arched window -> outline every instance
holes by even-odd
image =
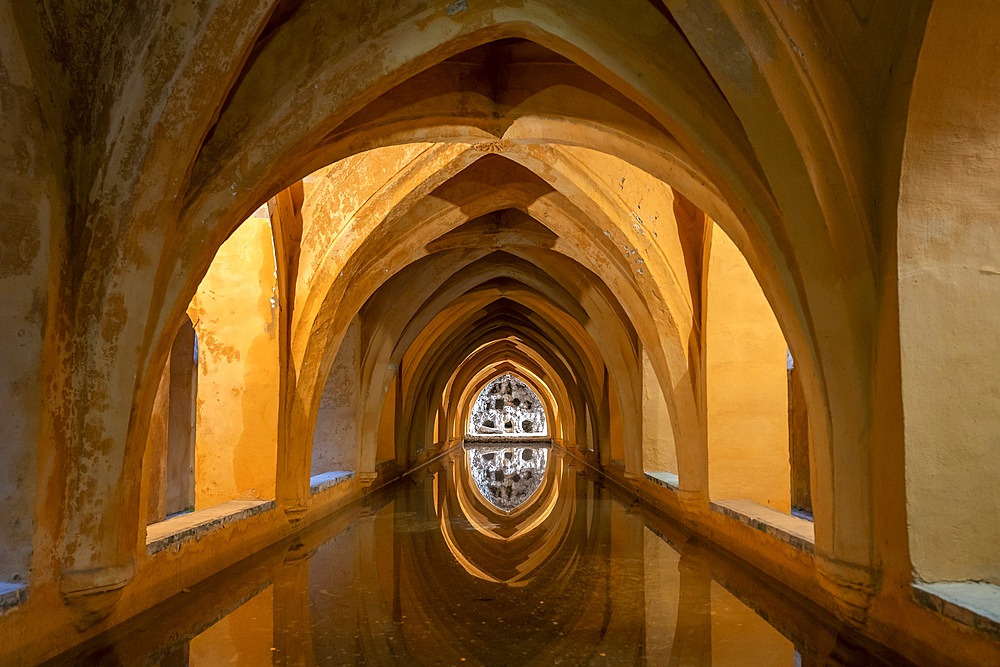
[[[547,436],[547,425],[544,405],[535,392],[524,382],[510,373],[500,376],[489,382],[479,395],[471,412],[467,431],[470,436]]]

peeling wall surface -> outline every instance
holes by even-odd
[[[338,470],[355,470],[357,466],[358,436],[356,423],[359,400],[359,386],[358,367],[360,360],[359,324],[356,319],[349,328],[342,341],[325,384],[318,411],[312,445],[312,475]]]
[[[188,311],[198,334],[198,358],[197,421],[195,451],[195,509],[202,509],[233,499],[266,499],[274,496],[274,472],[276,458],[278,353],[274,309],[274,254],[269,221],[251,217],[221,247],[209,271],[203,279]]]
[[[52,301],[53,250],[63,234],[56,232],[66,205],[60,181],[63,177],[50,160],[59,150],[57,139],[47,136],[47,119],[35,92],[43,87],[35,78],[25,46],[25,37],[18,31],[14,18],[15,8],[5,5],[0,8],[0,138],[0,201],[3,207],[0,241],[0,287],[4,294],[0,308],[2,351],[0,355],[0,403],[5,407],[0,426],[0,502],[5,509],[0,525],[0,582],[27,582],[35,530],[34,501],[37,491],[42,410],[44,337]]]
[[[1000,665],[1000,606],[993,604],[1000,581],[1000,375],[1000,233],[1000,86],[994,1],[864,2],[481,0],[141,3],[70,0],[59,3],[0,2],[0,501],[0,664],[36,664],[97,635],[277,541],[290,537],[457,445],[472,428],[541,432],[627,492],[796,592],[822,613],[919,664]],[[521,377],[533,393],[530,415],[509,396],[490,418],[476,399],[498,377]],[[723,604],[714,587],[699,584],[691,599]],[[637,535],[627,543],[672,566]],[[266,649],[251,631],[244,644],[256,656]],[[739,638],[718,635],[716,657]]]

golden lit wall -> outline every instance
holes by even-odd
[[[773,313],[745,259],[725,233],[717,225],[712,231],[708,273],[706,343],[706,383],[708,418],[709,486],[711,499],[750,499],[783,512],[790,510],[790,486],[787,429],[788,417],[786,362],[787,347]]]
[[[265,499],[274,497],[276,454],[278,369],[277,334],[274,324],[274,254],[270,225],[267,219],[250,218],[234,232],[219,250],[192,303],[189,313],[195,325],[199,342],[199,365],[196,449],[196,510],[234,499]]]

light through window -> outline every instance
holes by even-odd
[[[482,391],[476,401],[471,412],[468,428],[469,435],[490,436],[539,436],[547,434],[546,416],[543,404],[534,391],[520,379],[510,374],[504,374],[491,381]]]

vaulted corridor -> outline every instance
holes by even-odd
[[[6,213],[0,251],[4,325],[0,330],[0,498],[0,664],[33,665],[49,660],[135,664],[214,664],[228,652],[249,664],[597,664],[1000,664],[1000,373],[1000,216],[1000,87],[993,3],[625,0],[621,2],[304,0],[66,3],[0,2],[0,197]],[[494,616],[513,640],[507,656],[479,632]]]

